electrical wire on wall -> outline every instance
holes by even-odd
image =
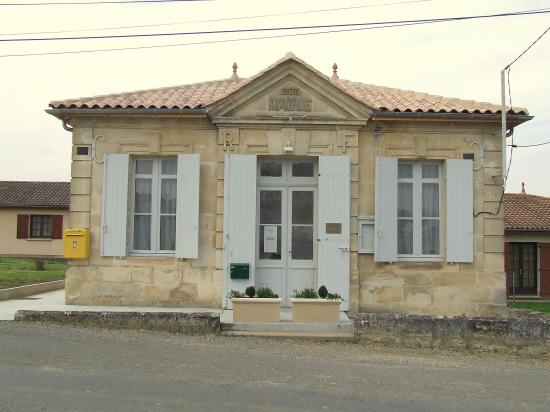
[[[503,186],[502,191],[497,209],[495,212],[486,211],[474,212],[474,218],[482,214],[497,215],[499,214],[503,203],[506,186],[509,175],[512,162],[514,149],[520,147],[531,147],[549,144],[550,142],[544,142],[539,144],[529,145],[514,145],[514,127],[510,126],[510,130],[506,135],[506,137],[511,137],[511,143],[506,146],[510,147],[510,154],[507,169],[502,171],[503,179]],[[537,38],[534,42],[533,42],[509,64],[504,69],[507,75],[507,83],[509,99],[510,113],[513,113],[513,106],[510,77],[511,66],[519,60],[530,49],[550,30],[550,25]]]

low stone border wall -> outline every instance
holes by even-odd
[[[8,288],[4,289],[0,289],[0,301],[5,300],[13,299],[56,290],[64,289],[65,285],[65,279],[53,281]]]
[[[216,313],[203,312],[195,313],[169,312],[117,312],[113,311],[105,312],[83,311],[51,311],[21,310],[16,312],[13,320],[23,322],[37,322],[61,324],[86,327],[97,327],[117,329],[138,329],[188,333],[199,333],[203,334],[220,332],[220,315]]]
[[[516,318],[487,318],[453,317],[380,313],[358,313],[349,316],[354,320],[355,333],[357,341],[399,344],[418,347],[476,349],[501,351],[513,351],[539,353],[550,353],[550,319]]]

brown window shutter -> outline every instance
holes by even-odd
[[[550,297],[550,243],[541,243],[539,248],[540,256],[540,293],[541,297]]]
[[[509,242],[504,242],[504,268],[506,276],[506,285],[507,295],[509,295],[510,287],[511,283],[511,279],[509,279],[510,275],[510,249]]]
[[[17,239],[27,239],[29,236],[29,222],[30,216],[28,215],[17,215]]]
[[[63,216],[61,215],[54,215],[50,218],[52,219],[51,238],[52,239],[62,239],[63,235]]]

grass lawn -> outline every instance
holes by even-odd
[[[529,309],[535,311],[550,313],[550,302],[515,302],[509,301],[508,303],[508,307],[513,308],[522,308]]]
[[[45,260],[45,271],[35,271],[35,264],[33,259],[15,258],[6,258],[2,257],[0,260],[0,289],[35,283],[64,279],[65,275],[65,269],[66,263],[62,261]]]

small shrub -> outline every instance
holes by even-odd
[[[43,260],[35,260],[35,270],[38,271],[45,271],[45,261]]]
[[[294,297],[297,298],[313,299],[318,298],[317,292],[314,289],[310,288],[304,288],[303,290],[297,291],[299,290],[294,290]]]
[[[327,293],[326,299],[331,300],[339,300],[337,299],[343,300],[341,296],[337,293]]]
[[[319,297],[324,299],[327,298],[328,292],[326,286],[322,285],[323,286],[319,287],[318,292]]]
[[[245,291],[246,296],[250,297],[248,298],[253,298],[255,296],[256,292],[256,290],[254,286],[248,286]]]
[[[278,298],[279,296],[272,291],[269,287],[262,287],[257,289],[257,297],[260,298]]]
[[[231,290],[231,291],[228,296],[230,299],[233,298],[244,298],[245,296],[245,294],[239,291],[235,290]]]

